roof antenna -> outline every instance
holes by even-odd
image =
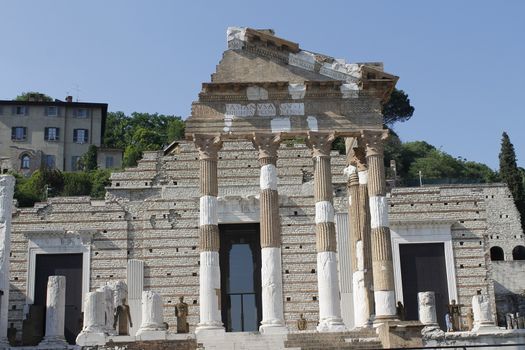
[[[74,85],[74,89],[76,92],[76,102],[79,102],[79,97],[81,89],[80,88],[78,84],[76,84]]]

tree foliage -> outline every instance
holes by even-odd
[[[502,179],[508,186],[519,212],[520,212],[522,225],[525,229],[525,202],[524,179],[523,174],[517,166],[516,156],[514,148],[507,133],[503,132],[502,137],[501,148],[499,156],[500,174]]]
[[[18,101],[26,101],[24,102],[31,101],[48,102],[52,102],[53,98],[45,94],[38,92],[31,91],[29,92],[24,92],[16,97],[15,100]]]
[[[65,172],[63,173],[55,169],[43,168],[36,171],[29,177],[24,177],[18,174],[13,174],[16,179],[14,198],[17,200],[20,207],[29,207],[40,201],[45,201],[48,197],[57,196],[90,196],[95,199],[103,199],[105,195],[105,187],[109,185],[110,170],[98,169],[92,171],[74,172]]]
[[[140,113],[135,112],[128,116],[121,112],[109,112],[107,118],[104,139],[104,144],[109,147],[119,148],[124,150],[123,166],[135,166],[141,157],[143,152],[162,149],[165,146],[173,141],[182,139],[184,135],[184,121],[179,117],[171,115]]]
[[[414,107],[410,104],[410,100],[407,94],[403,90],[399,90],[394,88],[389,100],[383,105],[382,112],[384,120],[384,124],[391,126],[397,122],[404,122],[410,119],[415,111]]]
[[[90,145],[87,152],[81,157],[80,162],[81,168],[85,171],[90,171],[95,170],[98,168],[97,159],[98,151],[98,147],[94,145]]]

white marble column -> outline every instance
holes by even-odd
[[[128,304],[130,308],[131,319],[133,320],[133,327],[130,327],[129,332],[131,336],[135,335],[141,323],[142,317],[141,307],[144,277],[144,263],[142,260],[130,259],[127,264],[127,274],[128,296]]]
[[[435,293],[431,291],[425,292],[418,292],[418,309],[419,319],[422,324],[426,326],[438,326],[436,311],[435,298]]]
[[[104,285],[96,290],[103,293],[105,298],[105,302],[104,319],[105,320],[104,331],[110,335],[117,335],[117,331],[113,327],[113,321],[115,308],[114,307],[114,291],[112,287],[108,285]]]
[[[339,282],[337,268],[337,246],[335,230],[332,181],[330,159],[331,144],[334,138],[334,134],[309,132],[306,142],[308,147],[312,149],[312,154],[314,162],[314,184],[315,216],[317,247],[317,267],[319,302],[319,323],[316,329],[320,332],[337,332],[346,330],[341,315]]]
[[[10,244],[12,205],[15,181],[14,177],[7,175],[0,175],[0,289],[4,294],[0,296],[0,348],[9,346],[7,338],[9,301],[9,268]]]
[[[139,329],[137,332],[137,339],[144,340],[156,340],[165,339],[167,331],[164,324],[163,315],[163,302],[160,294],[152,291],[144,291],[142,294],[142,321]]]
[[[218,152],[222,146],[222,142],[219,136],[207,135],[194,135],[194,142],[199,152],[200,166],[200,215],[199,238],[200,257],[199,278],[200,321],[196,329],[196,333],[204,331],[224,331],[221,314],[220,303],[221,294],[219,256],[220,241],[219,236],[217,204],[218,189],[217,168]]]
[[[106,337],[104,333],[105,329],[105,319],[106,297],[104,292],[97,291],[95,292],[90,292],[85,295],[84,302],[84,317],[83,328],[76,339],[76,343],[81,346],[89,346],[104,345],[106,342]]]
[[[67,345],[64,335],[65,321],[65,307],[66,285],[66,276],[49,276],[48,280],[47,289],[46,314],[46,318],[45,335],[39,346],[52,347],[58,349],[62,348]]]
[[[260,328],[260,333],[283,333],[287,332],[284,321],[282,279],[281,242],[281,225],[279,213],[279,203],[277,187],[277,153],[280,143],[280,135],[268,134],[255,134],[252,141],[259,154],[259,162],[261,167],[260,180],[260,223],[261,251],[262,305],[263,317]]]
[[[472,306],[474,319],[474,323],[472,331],[475,332],[491,331],[497,328],[494,323],[490,305],[490,301],[486,295],[477,294],[473,296],[472,301]]]
[[[386,132],[382,131],[375,132],[369,131],[365,131],[362,136],[366,145],[366,158],[368,166],[368,185],[371,231],[371,243],[375,310],[375,322],[380,322],[383,320],[396,319],[396,300],[394,282],[391,239],[388,216],[388,202],[386,196],[386,188],[383,149],[383,140],[386,136]]]

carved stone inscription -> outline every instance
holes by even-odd
[[[295,116],[304,115],[304,103],[284,103],[278,104],[279,108],[279,114],[277,114],[277,109],[276,104],[270,103],[250,103],[246,105],[240,104],[226,104],[226,111],[225,115],[237,117],[271,116]]]

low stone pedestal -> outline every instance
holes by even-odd
[[[498,326],[495,326],[488,297],[485,295],[475,295],[472,299],[472,306],[474,319],[474,323],[472,331],[473,332],[481,333],[486,332],[493,332],[498,330]]]
[[[421,333],[424,326],[423,324],[417,321],[385,321],[376,325],[375,325],[380,339],[383,346],[383,348],[396,348],[419,347],[423,347],[422,337]]]
[[[151,291],[144,291],[142,294],[142,323],[136,335],[137,340],[163,340],[167,339],[167,330],[164,324],[163,319],[162,299],[159,293]]]
[[[106,297],[105,292],[99,291],[87,293],[84,300],[84,325],[82,330],[76,338],[76,343],[81,346],[105,345],[106,341],[105,326],[106,325],[105,320]]]

